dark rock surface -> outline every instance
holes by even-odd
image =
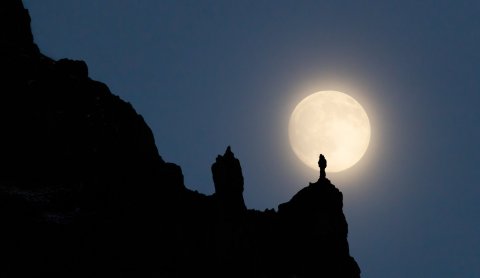
[[[243,178],[240,163],[229,147],[224,155],[218,156],[212,167],[215,194],[208,196],[189,190],[184,185],[181,167],[165,162],[158,153],[151,130],[130,104],[111,93],[105,84],[89,79],[86,62],[67,59],[56,61],[41,54],[34,43],[30,27],[30,17],[20,1],[7,0],[0,4],[0,27],[3,35],[0,46],[2,99],[0,113],[2,133],[0,139],[0,277],[159,277],[359,277],[360,270],[349,254],[347,238],[348,227],[342,211],[342,193],[324,177],[301,190],[288,202],[279,206],[278,212],[272,209],[263,212],[246,209],[243,199]]]

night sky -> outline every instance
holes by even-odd
[[[288,143],[288,122],[291,111],[301,99],[319,90],[338,90],[349,94],[360,102],[368,113],[372,127],[372,141],[363,159],[347,171],[326,175],[344,194],[344,210],[349,226],[350,251],[362,270],[362,277],[480,277],[480,169],[480,110],[480,1],[191,1],[61,0],[23,1],[30,12],[35,40],[43,53],[55,59],[66,58],[86,60],[91,78],[106,83],[114,94],[131,103],[152,129],[162,159],[181,165],[187,187],[209,195],[214,191],[210,168],[218,154],[223,154],[228,144],[241,162],[245,179],[245,200],[248,207],[263,210],[287,201],[300,189],[318,178],[318,173],[306,167],[295,156]]]

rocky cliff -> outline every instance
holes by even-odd
[[[156,148],[151,130],[130,104],[111,93],[106,85],[89,78],[87,65],[82,61],[63,59],[56,61],[42,55],[34,43],[30,27],[30,17],[20,1],[8,0],[0,4],[0,27],[3,35],[0,46],[2,99],[1,103],[0,172],[0,277],[33,277],[45,275],[63,277],[204,277],[359,277],[360,270],[348,251],[347,226],[342,210],[342,194],[324,177],[304,188],[288,202],[279,206],[278,210],[255,211],[246,209],[243,199],[243,178],[240,164],[229,147],[223,155],[219,155],[212,167],[215,194],[208,196],[189,190],[184,186],[181,168],[162,159]]]

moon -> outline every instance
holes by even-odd
[[[371,133],[370,121],[363,107],[352,97],[344,93],[336,91],[319,91],[305,98],[297,104],[291,115],[289,123],[289,139],[292,148],[297,157],[307,166],[318,171],[318,159],[320,154],[324,154],[328,162],[326,172],[339,172],[348,169],[357,163],[365,153],[369,145]]]

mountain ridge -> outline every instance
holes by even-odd
[[[348,226],[342,210],[343,195],[323,174],[318,181],[307,186],[276,210],[259,211],[246,208],[243,198],[244,182],[240,163],[229,146],[223,155],[218,155],[212,166],[215,193],[207,196],[185,187],[180,166],[164,161],[157,150],[152,132],[143,119],[130,104],[111,93],[106,84],[90,79],[86,62],[67,59],[54,60],[42,54],[34,42],[30,26],[30,16],[20,0],[2,2],[0,28],[5,35],[1,45],[3,101],[1,112],[3,132],[0,147],[3,168],[0,178],[0,220],[5,228],[0,231],[2,243],[0,273],[3,277],[15,277],[48,275],[68,277],[132,276],[185,277],[208,275],[214,277],[360,277],[360,269],[349,253],[347,240]]]

